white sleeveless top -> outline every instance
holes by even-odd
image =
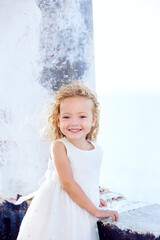
[[[65,137],[56,141],[58,141],[63,142],[65,146],[67,151],[67,155],[70,161],[71,166],[74,179],[83,189],[84,190],[94,188],[94,189],[98,187],[99,183],[100,169],[102,157],[102,149],[95,143],[91,142],[94,147],[94,149],[90,150],[82,150],[75,146],[71,143]],[[57,175],[56,171],[54,171],[52,176],[52,180],[56,179]],[[53,165],[53,160],[52,163]]]
[[[97,218],[82,208],[75,202],[71,198],[61,185],[56,169],[54,169],[54,161],[50,160],[46,175],[46,179],[40,187],[35,193],[34,197],[23,219],[18,236],[17,240],[64,240],[98,240],[99,238],[97,227]],[[64,143],[71,166],[74,179],[81,187],[90,200],[98,207],[100,202],[99,197],[99,191],[98,187],[99,183],[99,177],[102,154],[102,150],[97,144],[93,143],[95,149],[86,151],[85,150],[81,150],[70,143],[66,138],[63,138],[59,140],[56,140]]]

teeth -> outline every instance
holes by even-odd
[[[77,130],[73,129],[69,129],[69,131],[74,132],[78,132],[82,130],[80,129],[75,129]]]

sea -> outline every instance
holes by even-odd
[[[99,101],[101,106],[100,127],[97,143],[102,147],[104,153],[101,167],[100,186],[107,188],[112,191],[123,194],[127,199],[160,204],[160,92],[138,92],[136,93],[111,93],[99,95]]]

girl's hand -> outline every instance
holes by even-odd
[[[97,218],[107,218],[111,217],[113,222],[116,221],[117,222],[119,217],[118,214],[118,212],[116,211],[106,210],[102,210],[98,209],[96,215]]]
[[[106,201],[100,198],[100,202],[99,207],[107,206],[107,205]]]

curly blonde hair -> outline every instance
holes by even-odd
[[[60,89],[55,93],[55,99],[54,103],[51,103],[50,107],[50,111],[46,128],[45,129],[45,136],[51,141],[59,139],[63,137],[65,137],[64,136],[57,124],[60,112],[60,105],[64,99],[71,97],[75,97],[80,96],[85,97],[91,100],[93,104],[93,115],[95,118],[95,124],[91,129],[89,133],[87,134],[86,139],[91,141],[95,141],[98,133],[99,127],[99,103],[98,103],[96,94],[81,82],[79,81],[74,81],[73,83],[62,85]]]

